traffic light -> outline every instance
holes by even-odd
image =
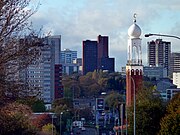
[[[104,110],[104,99],[102,98],[96,98],[96,110]]]

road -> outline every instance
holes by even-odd
[[[85,129],[83,132],[82,130],[78,128],[74,128],[73,130],[73,132],[74,130],[73,135],[97,135],[96,130],[93,128],[85,128]]]

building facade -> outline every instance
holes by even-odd
[[[166,91],[158,93],[159,95],[160,93],[160,98],[164,100],[164,101],[168,101],[172,99],[176,94],[180,92],[180,88],[168,88],[170,89],[166,89]]]
[[[99,35],[97,38],[98,46],[98,59],[104,58],[108,58],[109,57],[108,52],[108,36],[103,36]]]
[[[174,96],[175,95],[180,92],[180,88],[176,88],[178,89],[167,89],[166,92],[166,100],[171,100]]]
[[[146,66],[143,67],[144,76],[146,76],[150,78],[150,79],[155,78],[157,79],[155,80],[159,80],[161,78],[166,78],[167,76],[167,68],[161,67]]]
[[[100,66],[98,69],[105,71],[112,72],[114,72],[114,65],[115,59],[113,58],[106,58],[104,57],[103,59],[102,57],[98,63]]]
[[[42,45],[40,49],[40,52],[41,54],[38,59],[33,63],[27,67],[23,73],[25,74],[24,78],[27,83],[28,81],[29,86],[35,87],[39,89],[40,91],[40,93],[39,98],[44,100],[45,103],[51,103],[54,99],[63,97],[63,87],[61,82],[62,78],[62,66],[60,63],[61,40],[61,36],[57,35],[59,36],[53,36],[45,37],[44,42],[45,45]]]
[[[178,86],[176,87],[179,88],[180,88],[180,72],[173,72],[173,84]]]
[[[80,70],[80,66],[83,64],[75,63],[74,62],[76,59],[77,61],[77,51],[73,51],[69,49],[65,49],[64,51],[61,51],[61,58],[62,70],[63,74],[65,74],[69,75],[75,73],[80,73],[79,68]]]
[[[175,73],[180,72],[180,52],[173,52],[172,54],[171,52],[170,66],[170,73],[172,76],[173,72],[177,72]]]
[[[83,71],[83,75],[84,75],[89,72],[92,72],[97,69],[98,65],[98,54],[97,41],[93,41],[88,40],[84,41],[83,42],[83,56],[82,61]]]
[[[136,18],[134,18],[134,23],[129,27],[128,32],[129,37],[128,42],[128,51],[127,49],[128,55],[126,69],[126,104],[127,106],[131,106],[134,101],[133,102],[136,92],[141,88],[142,84],[143,71],[142,60],[141,43],[140,34],[141,36],[141,31],[140,27],[136,24]]]
[[[156,82],[156,90],[161,93],[164,92],[165,93],[167,89],[176,89],[177,87],[177,86],[173,84],[172,80],[168,78],[163,78],[159,80]]]
[[[102,70],[110,72],[114,72],[114,67],[115,59],[113,58],[109,58],[108,49],[108,36],[103,36],[99,35],[97,38],[97,41],[91,41],[89,40],[83,41],[83,70],[86,72],[83,72],[83,74],[89,72],[93,72],[95,70]],[[92,59],[90,61],[96,62],[94,66],[89,66],[88,63],[86,63],[85,63],[86,61],[89,62],[88,58]],[[85,51],[87,50],[88,46],[93,50],[93,56],[91,55],[92,51]],[[95,51],[96,53],[96,54],[94,53]],[[93,63],[89,63],[90,64],[92,64]],[[87,71],[85,70],[88,69]],[[93,59],[95,60],[92,60]]]
[[[62,70],[63,74],[65,74],[70,75],[74,73],[81,73],[80,70],[80,66],[77,64],[71,63],[73,64],[62,64],[62,68],[63,72]]]
[[[151,66],[161,66],[165,68],[167,68],[167,73],[169,76],[170,68],[170,64],[171,48],[171,42],[167,42],[162,40],[163,39],[156,39],[155,41],[151,41],[147,43],[148,45],[148,65]]]
[[[172,80],[168,78],[161,78],[160,80],[156,81],[155,85],[156,87],[156,92],[155,90],[154,95],[158,95],[159,96],[165,101],[167,101],[172,98],[177,91],[179,91],[179,90],[175,84],[173,84]]]
[[[113,58],[109,58],[109,54],[108,50],[109,52],[108,46],[109,48],[109,37],[107,36],[103,36],[99,35],[97,38],[98,48],[98,69],[103,70],[109,71],[110,72],[114,72],[114,67],[115,59]]]
[[[74,60],[73,59],[73,64],[79,65],[78,66],[78,73],[81,74],[82,74],[82,58],[78,58]]]
[[[74,61],[77,57],[77,51],[73,51],[69,49],[64,49],[64,51],[61,51],[61,57],[60,55],[61,60],[61,64],[72,64],[73,63],[73,59]]]

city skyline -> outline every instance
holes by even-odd
[[[163,40],[172,42],[172,52],[180,51],[180,46],[177,39],[161,37],[155,37],[145,38],[143,34],[150,33],[168,34],[180,36],[180,2],[177,0],[167,1],[169,0],[160,0],[155,2],[148,0],[144,1],[136,0],[138,1],[122,0],[123,1],[115,0],[77,0],[79,1],[72,0],[68,0],[64,1],[60,0],[53,0],[53,2],[49,0],[40,0],[40,5],[39,9],[36,14],[33,15],[30,20],[32,21],[35,28],[39,28],[43,26],[43,31],[45,34],[51,31],[51,35],[62,35],[62,50],[66,48],[78,51],[78,57],[82,57],[82,41],[87,39],[92,40],[96,39],[97,35],[109,36],[109,57],[115,57],[115,63],[116,71],[120,71],[122,66],[125,66],[127,62],[127,43],[128,37],[127,30],[133,22],[133,14],[137,12],[137,24],[141,27],[142,31],[142,46],[143,64],[147,66],[147,42],[153,40],[157,38],[162,38]],[[33,5],[38,3],[34,0],[33,0]]]

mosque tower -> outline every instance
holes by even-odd
[[[140,35],[141,35],[141,31],[140,27],[136,24],[136,14],[134,14],[134,17],[133,24],[129,27],[128,32],[129,37],[128,40],[127,56],[128,56],[127,60],[126,69],[126,104],[127,106],[131,106],[133,103],[134,98],[134,94],[141,88],[142,84],[143,69],[142,60],[141,44],[141,40]]]

